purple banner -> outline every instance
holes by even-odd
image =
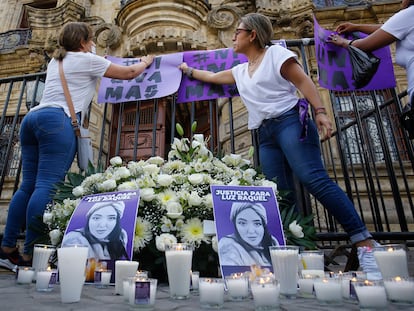
[[[341,91],[356,90],[353,83],[352,74],[352,69],[348,50],[327,42],[329,36],[334,31],[321,28],[316,19],[314,19],[314,30],[315,48],[319,74],[319,82],[320,86],[333,91]],[[393,66],[389,46],[373,51],[373,54],[381,59],[377,72],[366,86],[357,90],[375,90],[396,87]],[[362,38],[367,35],[359,32],[351,35],[345,38],[352,39],[356,36]]]
[[[178,66],[183,62],[183,53],[174,53],[156,57],[150,67],[146,69],[143,73],[134,79],[130,80],[122,80],[102,78],[98,94],[98,102],[101,103],[107,102],[112,103],[116,103],[140,100],[145,100],[164,97],[175,93],[179,87],[182,74]],[[140,59],[130,58],[120,58],[107,56],[107,59],[116,64],[125,65],[129,65],[140,62]]]

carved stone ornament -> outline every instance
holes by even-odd
[[[116,26],[112,24],[106,23],[105,24],[99,25],[95,32],[95,35],[97,39],[97,44],[101,47],[105,48],[108,47],[112,49],[116,48],[120,45],[122,37],[122,33],[119,27]]]
[[[214,9],[208,13],[207,20],[208,26],[212,28],[218,29],[218,37],[220,41],[224,46],[228,47],[232,46],[233,31],[237,26],[237,24],[243,13],[239,8],[230,6],[221,6],[215,9]]]

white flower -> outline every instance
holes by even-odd
[[[155,197],[155,193],[153,188],[142,188],[144,189],[140,189],[140,198],[144,201],[148,202],[152,201]]]
[[[122,165],[122,158],[118,156],[116,156],[110,159],[110,164],[113,166],[118,166]]]
[[[143,166],[143,171],[148,174],[150,175],[154,175],[159,173],[160,168],[157,165],[153,164],[147,164]]]
[[[115,190],[117,186],[116,181],[112,179],[107,179],[109,180],[106,180],[100,184],[97,185],[97,188],[103,192]]]
[[[50,230],[49,235],[52,245],[58,245],[61,240],[62,235],[63,235],[61,231],[57,229],[55,229],[51,231]]]
[[[192,174],[188,176],[188,178],[189,182],[193,185],[197,185],[202,183],[204,179],[204,175],[202,174],[196,173],[198,174]]]
[[[207,242],[208,240],[206,236],[204,235],[203,230],[203,225],[199,218],[193,218],[191,219],[186,221],[184,225],[182,226],[181,231],[183,242],[199,245],[203,242]]]
[[[134,190],[139,189],[139,188],[138,184],[134,181],[127,181],[125,182],[120,184],[117,188],[117,190],[122,191],[130,190]]]
[[[199,206],[201,205],[203,201],[201,197],[199,196],[197,192],[193,191],[192,191],[188,198],[188,204],[190,207],[195,206]]]
[[[218,253],[218,240],[216,235],[214,236],[213,236],[211,241],[213,250],[217,253]]]
[[[160,185],[164,187],[166,187],[170,186],[173,181],[173,177],[170,175],[164,174],[160,174],[159,176],[158,174],[157,180]]]
[[[113,177],[114,175],[115,180],[125,179],[131,176],[129,169],[123,166],[121,167],[117,167],[114,172]]]
[[[167,215],[170,218],[175,219],[182,215],[183,209],[180,203],[178,202],[173,201],[169,201],[166,205]]]
[[[289,229],[292,233],[292,234],[298,238],[303,238],[304,236],[304,234],[302,230],[302,228],[299,224],[298,225],[296,220],[295,220],[289,225]]]
[[[52,222],[53,218],[53,214],[49,212],[45,211],[43,215],[43,222],[46,224],[50,224]]]
[[[163,252],[165,251],[165,247],[166,245],[170,245],[176,243],[177,243],[177,239],[174,235],[167,233],[162,233],[161,235],[157,236],[155,241],[157,250]]]
[[[170,202],[174,202],[177,201],[177,197],[174,191],[172,190],[167,190],[163,192],[162,192],[157,195],[158,199],[164,207],[165,206]]]
[[[148,221],[138,216],[135,229],[134,248],[137,251],[146,246],[152,239],[151,227],[151,223]]]
[[[152,164],[156,164],[158,166],[162,165],[164,163],[164,159],[163,158],[158,156],[153,156],[155,157],[151,157],[145,162]]]
[[[193,136],[193,140],[198,142],[202,144],[204,144],[204,135],[202,134],[194,134]]]
[[[75,197],[80,197],[84,195],[85,194],[85,190],[84,187],[80,186],[76,186],[78,187],[73,188],[72,193]]]

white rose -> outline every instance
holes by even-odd
[[[189,182],[193,185],[197,185],[202,183],[204,179],[204,175],[202,174],[192,174],[188,176],[188,178]]]
[[[289,229],[292,233],[292,234],[298,238],[303,238],[304,236],[303,230],[301,226],[297,224],[297,221],[295,220],[289,225]]]
[[[198,194],[197,192],[193,191],[188,198],[188,203],[190,207],[193,206],[200,206],[203,200],[202,199]]]
[[[168,187],[173,181],[173,177],[169,175],[165,174],[160,174],[159,176],[158,174],[157,180],[160,185],[164,187]]]
[[[114,173],[114,176],[116,180],[123,179],[127,178],[131,176],[131,173],[128,168],[127,168],[123,166],[118,168],[117,168]]]
[[[164,252],[165,251],[165,247],[166,245],[170,245],[178,242],[175,236],[171,234],[167,233],[164,233],[159,236],[157,236],[155,241],[156,243],[156,248],[160,251]]]
[[[100,184],[98,186],[99,189],[104,191],[108,191],[116,189],[117,185],[115,180],[111,179],[107,179],[109,180],[106,180]]]
[[[54,245],[58,245],[61,239],[62,235],[61,231],[57,229],[55,229],[51,231],[50,230],[49,235],[50,239],[52,244]]]
[[[164,163],[164,159],[163,158],[158,156],[153,156],[155,157],[150,157],[146,162],[151,164],[162,165]]]
[[[153,188],[143,188],[141,189],[140,190],[140,198],[144,201],[148,202],[152,201],[155,197],[155,193]]]
[[[79,197],[83,196],[83,195],[85,191],[83,187],[82,186],[78,186],[76,187],[72,190],[72,194],[76,197]]]
[[[118,156],[116,156],[110,159],[110,164],[113,166],[117,166],[122,165],[122,158]]]
[[[167,216],[170,218],[175,219],[182,215],[183,209],[180,203],[179,203],[175,201],[171,201],[166,204],[166,206]]]
[[[53,219],[53,214],[49,212],[45,212],[43,215],[43,222],[46,224],[50,224]]]

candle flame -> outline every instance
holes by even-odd
[[[398,282],[402,281],[402,278],[399,276],[397,276],[393,279]]]

